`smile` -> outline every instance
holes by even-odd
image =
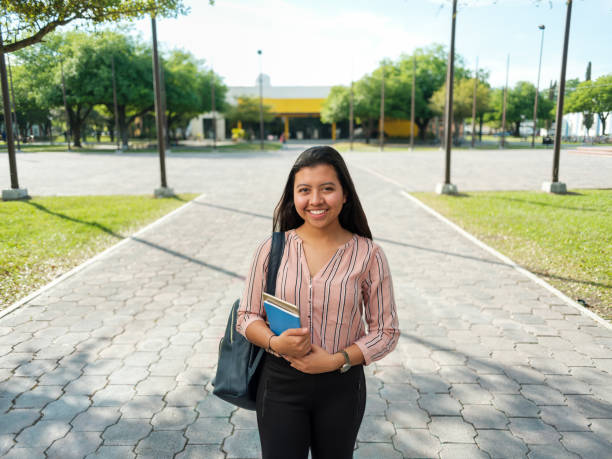
[[[314,215],[321,215],[327,212],[326,210],[310,210],[308,212]]]

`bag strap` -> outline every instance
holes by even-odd
[[[283,255],[285,243],[285,232],[273,232],[272,241],[267,275],[265,292],[271,295],[275,295],[276,279],[281,259]]]

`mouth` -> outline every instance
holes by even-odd
[[[309,210],[307,211],[311,216],[316,217],[320,217],[324,216],[327,212],[327,210],[322,209],[320,210]]]

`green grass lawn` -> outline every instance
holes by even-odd
[[[40,197],[25,201],[0,201],[0,308],[4,308],[52,280],[82,262],[133,233],[139,228],[159,218],[197,196],[196,194],[183,194],[171,199],[155,199],[149,196],[118,196],[50,197]]]
[[[530,271],[544,279],[574,300],[583,299],[590,308],[608,320],[612,320],[612,189],[600,190],[576,190],[566,195],[557,195],[540,192],[472,192],[455,197],[437,195],[433,193],[411,193],[416,197],[474,235]]]
[[[214,150],[209,146],[188,146],[180,145],[171,147],[171,152],[182,153],[212,153],[210,152],[222,153],[226,152],[230,153],[234,152],[257,151],[261,150],[259,142],[242,142],[234,144],[220,145]],[[71,147],[71,152],[82,153],[114,153],[116,150],[116,144],[106,143],[97,144],[91,143],[79,148]],[[41,152],[68,152],[66,144],[49,144],[45,145],[35,144],[25,144],[21,146],[21,151],[30,153]],[[149,143],[138,142],[130,143],[130,149],[125,153],[157,153],[157,147],[148,147]],[[283,146],[278,142],[264,142],[264,151],[271,151],[278,150]],[[0,152],[7,152],[6,144],[0,145]]]

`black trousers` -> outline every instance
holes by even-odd
[[[365,411],[366,391],[365,378],[362,365],[355,366],[342,375],[339,371],[313,375],[303,373],[294,368],[284,359],[266,353],[262,365],[256,403],[257,419],[263,459],[292,459],[307,458],[309,448],[313,459],[337,459],[352,458],[358,431]]]

